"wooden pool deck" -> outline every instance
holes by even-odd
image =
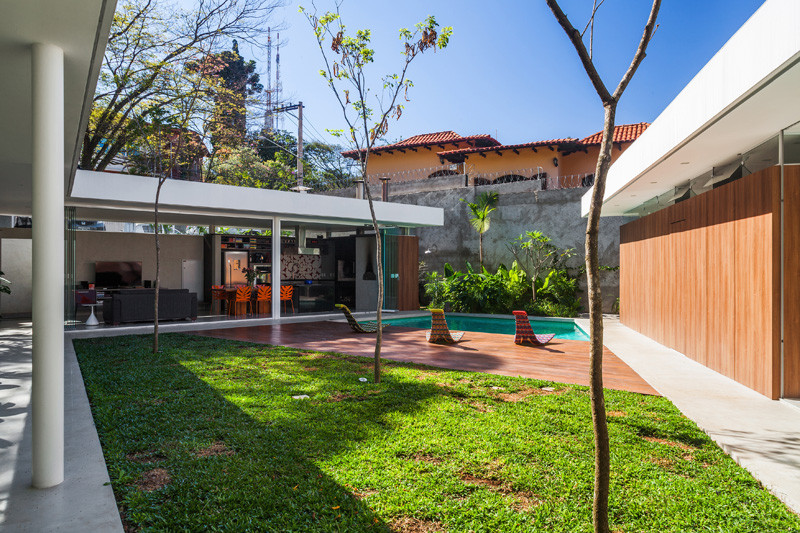
[[[426,343],[424,330],[389,325],[383,332],[382,357],[390,360],[423,364],[443,368],[516,376],[583,385],[589,385],[589,360],[590,346],[589,342],[555,339],[545,347],[519,346],[513,343],[513,336],[487,333],[467,332],[461,342],[455,345],[442,345]],[[309,323],[288,323],[284,324],[194,331],[194,334],[218,338],[283,346],[325,352],[335,352],[370,357],[374,354],[375,334],[355,334],[345,322],[326,321]],[[626,364],[606,348],[604,352],[603,369],[604,384],[606,388],[652,395],[659,395],[654,389]]]

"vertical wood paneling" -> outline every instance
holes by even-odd
[[[621,227],[620,275],[621,319],[624,324],[772,398],[778,395],[778,353],[775,332],[778,325],[779,256],[776,205],[778,170],[776,166],[664,209]],[[800,378],[800,336],[799,332],[797,371]]]
[[[419,245],[417,236],[398,236],[398,272],[399,276],[398,285],[398,310],[419,310]]]
[[[800,398],[800,166],[793,165],[784,167],[784,303],[784,397]]]

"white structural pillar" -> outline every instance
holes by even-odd
[[[281,281],[280,277],[281,269],[281,220],[277,217],[273,217],[272,224],[271,272],[271,280],[272,292],[271,311],[272,319],[277,320],[280,316],[280,291]]]
[[[64,172],[64,57],[61,49],[53,45],[36,43],[32,47],[32,276],[35,281],[32,297],[33,336],[32,379],[32,485],[37,488],[45,488],[60,484],[64,478]]]

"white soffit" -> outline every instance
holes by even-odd
[[[323,195],[250,188],[169,179],[165,181],[160,196],[159,211],[162,222],[198,225],[262,226],[270,217],[276,216],[286,220],[324,224],[358,225],[371,224],[368,201]],[[151,223],[157,186],[155,177],[77,170],[72,193],[66,200],[66,205],[77,207],[77,217],[83,219]],[[374,202],[377,220],[383,225],[410,227],[443,225],[443,210],[439,208],[384,202]]]
[[[652,124],[610,168],[607,181],[602,214],[608,216],[628,214],[655,196],[665,193],[755,147],[800,119],[800,0],[767,0],[666,108]],[[587,193],[582,200],[582,214],[588,213],[591,193]]]
[[[32,112],[31,95],[31,44],[46,43],[62,48],[64,54],[65,115],[64,119],[65,147],[64,175],[67,186],[75,169],[108,36],[116,5],[116,0],[6,0],[0,4],[0,61],[3,71],[0,81],[0,180],[0,213],[27,215],[31,209]]]

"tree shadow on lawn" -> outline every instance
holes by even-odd
[[[170,333],[161,337],[161,354],[150,354],[151,335],[74,340],[75,346],[114,489],[124,522],[133,530],[140,528],[200,530],[205,529],[307,531],[386,531],[390,528],[359,498],[358,491],[369,487],[344,487],[315,465],[313,460],[331,457],[358,442],[393,431],[393,416],[416,412],[425,399],[449,393],[437,385],[414,380],[398,380],[386,373],[382,385],[358,382],[358,374],[369,375],[363,357],[316,355],[311,363],[296,350]],[[290,396],[307,395],[311,398],[297,401]]]

